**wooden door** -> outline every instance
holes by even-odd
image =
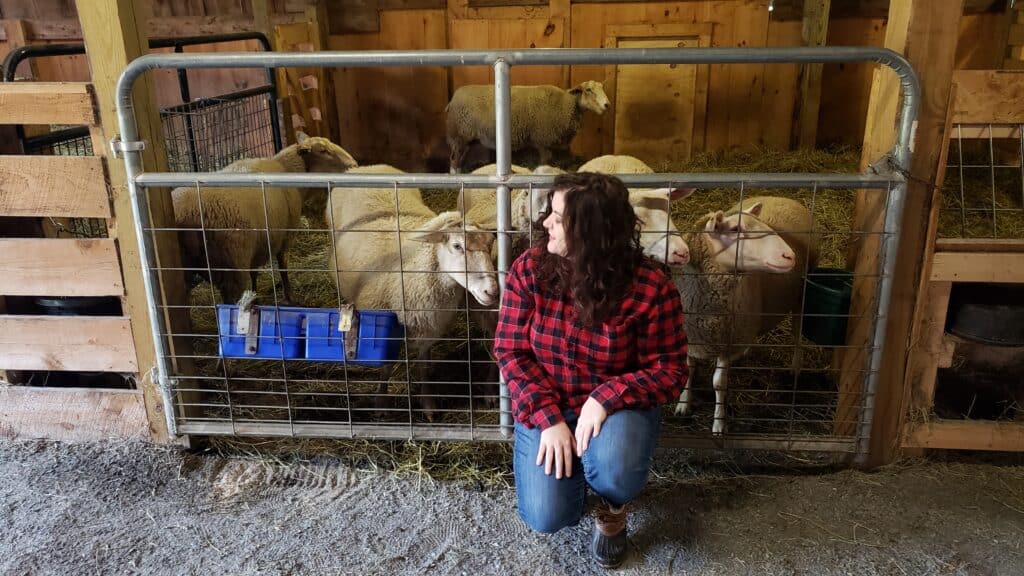
[[[673,167],[688,160],[694,152],[703,149],[708,82],[707,65],[622,65],[610,67],[606,84],[614,110],[608,120],[610,141],[605,149],[617,154],[628,154],[641,159],[657,170]],[[626,48],[693,48],[707,45],[707,40],[699,31],[681,30],[673,27],[638,25],[610,27],[606,46]]]

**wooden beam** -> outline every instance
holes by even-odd
[[[981,252],[996,253],[1005,252],[1024,253],[1024,239],[968,239],[938,238],[935,243],[935,250],[941,252]]]
[[[948,252],[939,252],[934,255],[930,279],[934,281],[963,282],[996,282],[1019,283],[1024,282],[1024,253],[1012,253],[1008,252],[988,253],[970,252],[966,253]]]
[[[957,95],[953,117],[953,123],[974,124],[1024,124],[1024,82],[1024,71],[1016,70],[962,70],[955,73],[953,79],[957,86]]]
[[[908,342],[912,325],[932,194],[927,183],[936,175],[947,114],[963,0],[936,3],[929,0],[909,0],[891,2],[885,47],[904,54],[915,68],[922,85],[922,94],[911,173],[917,178],[908,183],[899,245],[892,285],[892,298],[886,321],[886,338],[875,397],[869,453],[864,465],[874,467],[891,461],[897,456],[904,408],[903,404]],[[866,234],[851,245],[849,261],[856,274],[852,298],[847,343],[855,348],[842,355],[839,403],[837,407],[835,433],[846,436],[856,430],[845,422],[854,421],[862,403],[863,371],[867,366],[867,345],[871,338],[876,305],[875,294],[878,256],[882,248],[879,235],[886,211],[886,195],[871,191],[860,191],[855,202],[854,231]],[[900,81],[892,72],[879,67],[875,72],[871,93],[861,164],[862,169],[889,151],[895,143]]]
[[[1024,423],[1020,422],[966,420],[936,420],[927,422],[908,424],[903,443],[903,447],[920,448],[1024,452]]]
[[[89,442],[108,441],[113,438],[124,439],[146,439],[149,434],[142,393],[134,390],[121,390],[74,388],[50,388],[18,386],[14,387],[0,387],[0,438],[11,440],[16,439],[44,439],[65,442]]]
[[[125,0],[78,0],[77,4],[98,103],[101,123],[107,139],[120,132],[116,111],[116,82],[127,64],[147,52],[148,44],[144,23],[149,21],[150,3]],[[149,376],[155,365],[155,345],[152,334],[140,260],[123,162],[111,161],[108,167],[116,218],[114,230],[117,237],[126,293],[125,308],[131,320],[139,373],[146,376],[136,380],[144,393],[146,408],[156,441],[167,441],[164,410],[174,410],[173,406],[164,407],[155,379]],[[152,76],[146,74],[135,83],[133,102],[140,139],[147,143],[142,155],[143,165],[149,171],[166,171],[166,155],[152,85]],[[157,228],[174,226],[173,209],[168,190],[147,190],[151,224]],[[168,270],[160,273],[160,286],[164,303],[171,305],[186,304],[185,282],[183,273]],[[180,248],[174,235],[160,234],[154,238],[159,266],[166,268],[180,268]],[[191,343],[185,338],[173,338],[169,346],[177,357],[172,364],[179,373],[191,373],[191,361],[180,356],[191,356]],[[165,317],[173,334],[189,334],[189,321],[187,311],[180,309],[168,312]]]
[[[335,142],[340,142],[340,134],[338,134],[338,128],[340,124],[334,87],[333,69],[321,69],[316,72],[320,78],[318,89],[323,122],[321,122],[323,135]],[[308,7],[306,11],[307,20],[310,31],[310,41],[316,51],[329,50],[329,18],[326,8],[326,3],[321,2],[315,7]]]
[[[4,369],[136,373],[138,368],[129,320],[124,317],[96,316],[40,316],[0,315],[0,364]]]
[[[0,124],[55,124],[88,125],[96,123],[95,104],[91,85],[87,83],[34,82],[30,83],[0,83]]]
[[[122,296],[124,292],[114,239],[24,239],[2,238],[0,244],[0,295],[12,296]]]
[[[92,218],[109,218],[111,214],[106,179],[101,158],[86,156],[12,156],[2,155],[0,159],[0,216],[58,216]]]
[[[6,34],[7,51],[10,51],[30,44],[28,26],[24,20],[16,19],[2,21],[2,28]],[[33,59],[29,59],[24,62],[29,71],[28,75],[19,77],[28,80],[35,80],[39,77],[37,67],[37,61]],[[19,78],[16,73],[14,77]]]
[[[151,19],[146,28],[146,37],[159,38],[220,34],[257,31],[256,23],[253,19],[219,15],[207,16],[164,17]],[[24,19],[28,39],[39,41],[83,41],[83,35],[79,20],[75,19]],[[300,13],[273,14],[272,19],[273,24],[289,24],[304,21],[304,14]],[[6,40],[9,34],[0,26],[0,40]]]
[[[796,140],[799,147],[806,148],[815,148],[821,96],[823,64],[808,64],[801,67],[800,78],[800,97],[797,104],[798,121],[793,126],[798,132]],[[826,45],[831,0],[805,0],[802,33],[802,45],[817,47]]]

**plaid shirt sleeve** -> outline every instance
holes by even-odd
[[[537,321],[532,274],[526,268],[527,259],[525,255],[515,262],[508,273],[496,331],[494,351],[502,374],[508,385],[514,413],[518,415],[518,419],[529,427],[535,426],[543,430],[564,420],[558,405],[559,397],[554,383],[537,362],[529,340],[530,326],[533,321]]]
[[[661,280],[651,292],[651,305],[643,322],[639,323],[637,349],[639,370],[610,378],[594,389],[590,396],[601,403],[608,413],[627,408],[648,408],[665,404],[677,398],[682,391],[689,375],[686,362],[687,354],[687,339],[684,329],[683,312],[679,293],[670,278],[660,275]]]

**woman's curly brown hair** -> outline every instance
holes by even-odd
[[[644,257],[640,242],[640,224],[629,201],[628,191],[619,178],[609,175],[585,172],[557,176],[548,195],[548,207],[534,225],[539,228],[535,245],[541,248],[538,270],[538,279],[540,283],[572,298],[579,321],[585,326],[596,326],[609,319],[627,292]],[[552,197],[556,191],[565,191],[565,207],[562,216],[567,252],[565,257],[547,253],[548,235],[542,224],[552,212]]]

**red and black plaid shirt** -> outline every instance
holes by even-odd
[[[647,261],[636,272],[635,282],[623,300],[619,312],[597,329],[587,329],[576,323],[571,299],[537,285],[537,258],[543,248],[535,247],[527,251],[514,262],[508,274],[498,321],[494,350],[502,373],[508,384],[515,420],[531,428],[536,426],[543,430],[563,421],[562,411],[568,408],[578,413],[588,398],[593,397],[603,405],[609,414],[624,408],[649,408],[670,402],[679,396],[688,377],[686,361],[687,347],[680,296],[670,277]]]

